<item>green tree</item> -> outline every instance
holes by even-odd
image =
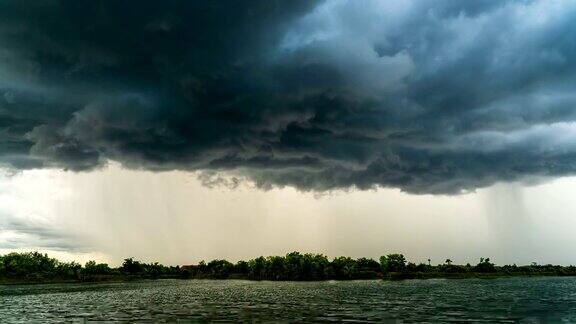
[[[386,256],[382,256],[380,257],[380,261],[381,267],[383,272],[400,272],[404,270],[406,266],[406,260],[403,254],[389,254]]]
[[[336,258],[332,261],[332,265],[335,275],[335,279],[354,279],[356,276],[358,271],[356,263],[352,258],[348,257],[341,256]]]
[[[490,262],[490,258],[482,258],[484,257],[480,258],[480,262],[475,266],[475,271],[483,273],[487,273],[496,272],[496,268],[494,264]]]
[[[265,270],[267,263],[265,258],[261,256],[255,259],[249,261],[250,270],[249,273],[249,278],[257,280],[260,280],[265,279]]]
[[[109,274],[111,271],[107,263],[96,263],[96,262],[92,260],[87,262],[86,263],[84,267],[83,272],[83,273],[87,275],[102,275]]]
[[[143,267],[141,263],[138,261],[136,261],[132,258],[125,258],[121,268],[125,272],[132,275],[143,272]]]
[[[228,261],[226,260],[213,260],[208,263],[207,266],[208,271],[211,277],[219,279],[223,279],[228,278],[234,267],[234,265]]]

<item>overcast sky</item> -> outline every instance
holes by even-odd
[[[573,203],[566,199],[576,174],[576,2],[567,0],[293,1],[140,1],[8,0],[0,2],[0,165],[4,173],[0,185],[0,248],[4,250],[40,248],[67,257],[94,257],[114,262],[129,255],[171,263],[195,262],[202,258],[227,257],[233,259],[298,250],[373,256],[390,251],[404,252],[417,261],[430,257],[470,261],[487,254],[502,262],[572,262],[575,258],[568,249]]]
[[[573,234],[576,223],[573,194],[576,178],[566,178],[527,187],[521,184],[501,184],[469,194],[455,196],[417,195],[402,193],[397,189],[339,192],[320,195],[299,192],[292,188],[265,191],[246,185],[233,189],[220,187],[211,189],[204,187],[194,174],[178,171],[159,173],[125,170],[115,164],[103,170],[83,173],[47,170],[25,171],[21,174],[3,177],[0,187],[0,204],[2,208],[0,223],[0,253],[37,249],[66,260],[98,260],[118,264],[123,258],[132,256],[148,261],[159,261],[170,264],[186,264],[215,258],[246,259],[261,255],[281,255],[294,250],[324,253],[332,257],[341,255],[376,257],[386,253],[401,252],[414,262],[432,260],[441,264],[447,258],[460,262],[475,263],[481,256],[488,256],[500,263],[574,263],[576,238]]]

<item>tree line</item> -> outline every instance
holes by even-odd
[[[576,276],[576,266],[542,265],[534,264],[521,266],[513,265],[497,266],[487,258],[481,258],[477,264],[456,265],[448,258],[442,264],[432,265],[430,261],[419,263],[408,262],[402,254],[388,254],[380,257],[378,261],[368,258],[335,257],[331,260],[321,254],[293,252],[282,256],[259,257],[248,261],[239,261],[235,263],[219,259],[208,262],[201,261],[198,265],[168,266],[157,263],[146,263],[127,257],[119,267],[111,267],[107,264],[90,261],[82,266],[76,262],[63,262],[38,252],[12,253],[0,256],[0,282],[92,281],[171,278],[194,279],[239,279],[262,280],[291,280],[296,281],[319,280],[388,279],[429,278],[441,277],[452,278],[536,275]]]

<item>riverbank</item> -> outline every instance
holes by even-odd
[[[437,273],[433,274],[427,273],[391,273],[383,276],[361,279],[334,279],[312,280],[261,280],[251,279],[247,276],[235,275],[224,278],[215,278],[206,276],[199,278],[184,278],[176,276],[149,277],[129,276],[109,276],[78,279],[53,278],[45,280],[32,280],[12,278],[6,278],[0,279],[0,286],[25,285],[64,284],[77,284],[110,283],[139,282],[161,280],[165,279],[180,280],[223,280],[269,281],[286,282],[303,282],[344,281],[371,280],[396,281],[411,280],[421,280],[444,279],[453,280],[476,279],[484,279],[488,280],[493,279],[509,278],[552,277],[576,277],[574,274],[540,273],[536,274],[526,273],[518,273],[514,274],[506,273]]]

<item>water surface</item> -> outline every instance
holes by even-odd
[[[396,282],[382,281],[322,282],[256,282],[236,280],[166,280],[124,283],[94,284],[69,284],[0,286],[0,323],[11,323],[79,321],[135,322],[203,322],[212,321],[235,322],[241,321],[258,322],[284,321],[289,322],[337,321],[405,323],[416,322],[468,322],[539,323],[576,322],[576,278],[513,278],[489,280],[474,279],[460,280],[412,280]]]

